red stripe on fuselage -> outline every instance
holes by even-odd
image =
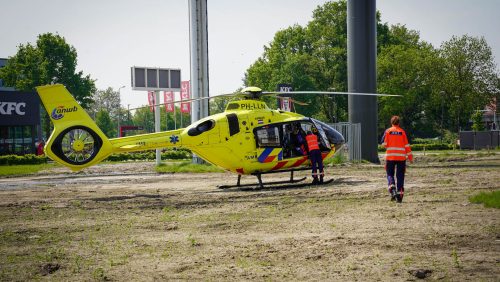
[[[264,163],[272,162],[276,157],[277,156],[268,156],[264,161]]]
[[[277,170],[281,168],[287,164],[289,162],[287,161],[280,161],[282,162],[277,162],[279,163],[275,165],[271,170]]]
[[[307,159],[308,161],[308,157],[304,157],[301,159],[296,161],[291,167],[296,167],[302,165]]]

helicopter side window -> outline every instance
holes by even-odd
[[[204,132],[211,130],[215,125],[215,121],[213,120],[207,120],[203,122],[202,122],[195,127],[192,128],[188,130],[188,135],[191,136],[195,136],[199,135]]]
[[[258,127],[255,131],[255,135],[257,140],[257,143],[258,147],[281,147],[280,136],[279,131],[279,127],[275,126],[267,126],[259,128]]]
[[[228,121],[230,136],[232,136],[240,132],[239,123],[237,115],[233,113],[234,114],[230,114],[226,115],[226,117]]]

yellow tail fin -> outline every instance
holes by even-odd
[[[54,129],[45,146],[45,152],[49,157],[55,161],[71,168],[76,171],[100,162],[112,153],[112,146],[108,139],[104,134],[63,85],[57,84],[53,85],[41,86],[36,88],[44,106],[48,113],[54,125]]]

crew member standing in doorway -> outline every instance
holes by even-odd
[[[312,184],[319,184],[323,183],[324,173],[323,167],[323,163],[318,141],[318,136],[310,131],[309,130],[306,137],[307,147],[308,145],[309,158],[311,162],[312,168],[312,174],[313,180]],[[319,170],[319,181],[318,178],[318,168]]]
[[[401,119],[397,116],[393,116],[391,119],[391,127],[386,130],[382,138],[383,145],[386,149],[386,164],[385,166],[389,188],[388,189],[391,196],[391,200],[395,200],[401,204],[404,194],[404,181],[406,166],[406,159],[408,158],[411,164],[413,161],[413,157],[406,133],[399,125]],[[396,172],[396,180],[395,182],[394,175]]]

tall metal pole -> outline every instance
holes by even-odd
[[[189,0],[190,32],[191,69],[190,73],[191,79],[191,90],[192,98],[208,97],[209,95],[208,57],[208,31],[207,8],[207,0]],[[203,100],[201,101],[195,101],[192,103],[191,124],[209,115],[208,100]],[[193,162],[198,163],[202,161],[197,156],[193,154]]]
[[[155,122],[155,132],[160,132],[160,91],[155,91],[155,103],[154,110],[155,110],[154,114]],[[161,163],[161,149],[156,149],[156,165],[160,165]]]
[[[347,7],[348,71],[348,92],[371,93],[376,93],[376,1],[372,0],[347,0]],[[352,123],[361,123],[361,158],[374,163],[379,163],[377,148],[378,144],[377,131],[377,116],[378,114],[377,97],[361,96],[348,96],[349,121]]]
[[[190,33],[191,69],[190,73],[191,77],[191,90],[192,98],[209,97],[208,56],[208,32],[207,9],[207,0],[189,0],[190,18]],[[207,99],[202,101],[196,101],[192,103],[192,114],[191,121],[194,122],[204,117],[208,116],[208,103]]]

